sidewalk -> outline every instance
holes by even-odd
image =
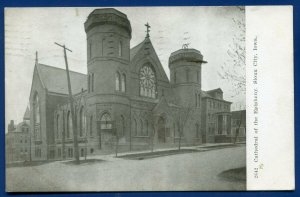
[[[132,155],[145,154],[155,154],[156,152],[158,156],[161,152],[161,156],[166,156],[167,154],[162,153],[164,152],[178,150],[178,147],[172,147],[170,148],[159,148],[155,149],[154,147],[153,153],[150,149],[146,150],[136,151],[122,152],[117,154],[117,158],[115,157],[115,153],[113,153],[102,155],[89,155],[88,154],[87,159],[98,159],[110,161],[122,159],[124,159],[120,157],[123,157]],[[208,143],[199,145],[191,146],[185,146],[181,147],[181,150],[189,150],[193,151],[193,150],[201,152],[213,150],[226,148],[235,147],[242,145],[245,145],[245,141],[243,144],[243,142],[241,143],[235,143],[237,144],[229,143]],[[85,160],[82,157],[81,160]],[[183,154],[185,153],[181,153],[179,154]],[[173,155],[175,154],[171,154],[169,155]]]

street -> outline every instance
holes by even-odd
[[[112,155],[93,156],[89,158],[102,159],[103,161],[99,162],[82,164],[78,166],[64,163],[66,161],[57,161],[38,166],[22,167],[14,167],[6,169],[6,191],[104,191],[162,191],[169,190],[174,191],[191,190],[195,191],[202,190],[246,190],[246,185],[245,181],[231,181],[217,177],[222,171],[246,166],[246,146],[241,146],[226,148],[202,152],[188,153],[154,158],[142,160],[128,160],[120,158],[116,158]]]

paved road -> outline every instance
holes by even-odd
[[[243,167],[246,165],[246,150],[244,145],[239,147],[227,148],[202,152],[182,154],[168,156],[143,160],[127,160],[110,156],[100,156],[106,161],[98,163],[82,164],[79,166],[67,165],[59,161],[46,164],[40,166],[8,168],[6,172],[7,183],[6,185],[7,191],[129,191],[127,190],[136,191],[150,191],[154,190],[156,191],[173,190],[177,191],[188,190],[245,190],[246,187],[245,182],[240,182],[228,181],[220,178],[216,175],[228,169]]]

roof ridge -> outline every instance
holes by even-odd
[[[40,66],[49,67],[55,69],[62,70],[66,71],[67,70],[59,67],[56,67],[44,64],[39,63],[36,65]],[[69,72],[71,72],[77,74],[86,75],[86,74],[76,71],[70,70],[69,68]]]

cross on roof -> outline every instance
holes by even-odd
[[[151,26],[150,26],[148,22],[144,25],[146,26],[146,31],[147,35],[146,33],[146,38],[149,38],[151,36],[149,34]]]

